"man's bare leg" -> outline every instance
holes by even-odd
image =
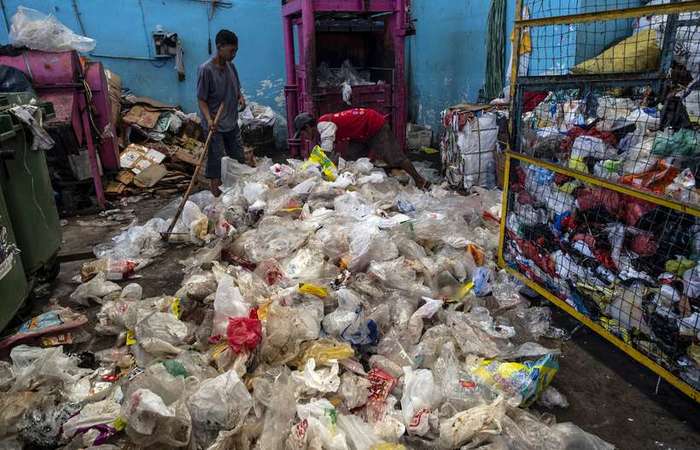
[[[222,183],[221,179],[216,178],[212,178],[211,180],[210,178],[210,190],[214,197],[219,197],[222,193],[220,188],[222,184]]]
[[[423,189],[430,187],[430,183],[421,176],[417,171],[412,163],[409,159],[405,159],[401,164],[400,167],[405,171],[412,177],[416,184],[418,188]]]

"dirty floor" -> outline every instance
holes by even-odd
[[[570,331],[575,329],[572,339],[565,342],[560,362],[561,368],[552,384],[569,398],[570,408],[553,410],[539,409],[541,413],[554,413],[559,421],[570,421],[612,443],[622,450],[643,450],[648,449],[687,450],[700,448],[700,409],[698,405],[647,369],[584,327],[576,328],[577,323],[563,313],[554,311],[554,324]],[[135,280],[144,287],[144,297],[175,293],[181,284],[183,273],[179,261],[191,254],[192,248],[185,246],[173,246],[153,264],[139,272],[140,279]],[[63,229],[64,241],[62,254],[89,252],[95,244],[107,241],[130,222],[107,226],[85,225],[99,216],[71,218]],[[61,302],[65,301],[76,285],[70,279],[78,273],[81,261],[63,263],[59,277],[53,285],[50,297]],[[155,198],[128,205],[123,209],[133,209],[139,223],[143,223],[171,200]],[[104,341],[103,346],[113,345]]]

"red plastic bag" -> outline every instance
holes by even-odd
[[[260,344],[262,337],[262,325],[257,316],[257,310],[253,309],[248,317],[241,317],[229,318],[229,323],[227,329],[227,336],[230,348],[236,353],[241,353],[244,351],[253,351]]]

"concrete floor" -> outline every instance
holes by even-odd
[[[581,327],[574,334],[571,340],[564,343],[560,370],[552,384],[568,397],[570,408],[553,410],[539,409],[540,411],[555,414],[558,421],[571,421],[624,450],[664,449],[671,450],[700,449],[700,407],[662,379],[656,392],[658,377],[585,327]],[[192,248],[175,246],[168,249],[157,262],[139,272],[141,278],[136,281],[143,286],[145,297],[173,293],[180,287],[183,273],[178,261],[190,254]],[[63,230],[64,240],[63,253],[88,251],[96,244],[106,241],[119,232],[119,226],[103,227],[79,226],[77,220],[89,220],[95,217],[71,218]],[[51,296],[63,302],[76,286],[70,280],[79,271],[81,261],[63,264],[60,275],[52,287]],[[159,209],[168,203],[169,199],[149,199],[125,207],[134,210],[141,224]],[[576,322],[554,308],[554,325],[570,330],[576,326]],[[97,347],[110,346],[110,342],[104,341]]]

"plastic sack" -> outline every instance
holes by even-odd
[[[339,393],[343,399],[343,403],[346,408],[350,410],[360,407],[366,404],[369,398],[371,384],[367,379],[346,371],[341,377],[341,381],[339,389]]]
[[[126,433],[133,442],[145,446],[161,443],[173,447],[184,447],[189,443],[192,429],[190,415],[186,408],[179,403],[168,407],[159,396],[146,389],[139,389],[125,399],[120,414],[120,420],[126,423]]]
[[[235,317],[229,318],[229,323],[227,329],[227,336],[229,345],[235,353],[241,353],[245,351],[251,352],[254,351],[262,340],[262,325],[254,310],[249,317]]]
[[[349,344],[329,339],[320,339],[311,342],[303,343],[299,358],[292,362],[292,366],[301,367],[305,366],[309,359],[314,359],[318,365],[328,366],[334,361],[338,361],[354,357],[355,352]]]
[[[306,363],[303,372],[293,372],[292,377],[297,380],[311,390],[323,393],[336,392],[340,386],[339,367],[337,361],[332,361],[330,368],[320,369],[316,370],[316,364],[314,359],[310,358]]]
[[[473,377],[467,371],[463,370],[455,350],[455,346],[453,342],[447,342],[440,350],[440,355],[433,365],[436,383],[440,386],[444,403],[441,408],[441,412],[446,411],[454,412],[463,411],[480,404],[486,403],[487,400],[493,397],[491,391],[475,382]]]
[[[537,401],[538,404],[547,408],[552,408],[556,407],[565,408],[569,407],[569,403],[566,397],[560,392],[552,386],[548,386],[542,393]]]
[[[426,303],[416,310],[411,316],[408,323],[407,328],[404,332],[404,336],[409,343],[414,344],[418,342],[423,332],[423,320],[431,318],[440,310],[441,310],[444,304],[444,300],[437,300],[426,297],[422,297],[425,302]]]
[[[337,420],[337,427],[345,433],[350,448],[356,450],[369,450],[375,445],[379,444],[381,441],[375,434],[373,428],[356,415],[347,415],[339,414]]]
[[[191,414],[195,437],[209,436],[212,440],[220,430],[232,430],[242,425],[250,410],[253,406],[253,400],[246,387],[235,371],[231,370],[214,378],[205,380],[201,383],[197,391],[192,394],[187,403]]]
[[[119,416],[121,408],[119,401],[121,400],[121,391],[119,388],[111,397],[98,402],[85,404],[77,415],[73,416],[62,425],[62,434],[64,439],[70,439],[80,433],[84,433],[92,429],[98,430],[97,437],[91,440],[91,445],[100,445],[106,442],[106,440],[117,432],[113,425]]]
[[[106,276],[104,273],[100,273],[89,281],[78,286],[74,292],[70,296],[70,300],[88,307],[90,299],[101,303],[102,298],[110,294],[116,293],[121,291],[121,287],[115,283],[106,280]]]
[[[60,383],[66,388],[71,386],[84,376],[90,373],[89,369],[78,368],[78,359],[64,354],[62,347],[56,347],[43,349],[24,345],[18,345],[11,350],[10,355],[13,365],[12,370],[15,376],[15,380],[10,390],[12,392],[27,390],[33,390],[44,386],[48,388]]]
[[[506,411],[506,404],[503,397],[499,396],[493,403],[476,406],[466,411],[460,412],[448,419],[440,421],[439,444],[440,448],[447,449],[459,448],[470,441],[474,437],[481,432],[497,434],[501,433],[501,423]]]
[[[556,355],[547,355],[535,361],[527,361],[523,363],[494,361],[484,360],[472,370],[472,374],[483,383],[492,386],[510,396],[519,396],[521,406],[528,406],[533,403],[542,392],[551,382],[559,367]]]
[[[96,40],[76,34],[63,24],[53,15],[47,15],[33,9],[19,6],[16,13],[12,18],[9,35],[9,42],[16,47],[21,47],[25,46],[31,49],[52,52],[60,52],[74,50],[81,52],[89,52],[95,49]]]
[[[403,395],[401,399],[401,408],[408,433],[423,436],[429,432],[431,427],[431,422],[435,424],[437,417],[432,410],[439,404],[441,398],[440,389],[434,382],[432,371],[425,369],[419,369],[414,371],[411,367],[404,367],[405,376],[404,381]]]
[[[334,201],[335,210],[338,215],[352,218],[356,220],[360,220],[374,212],[375,208],[357,192],[349,192],[337,197]]]
[[[302,171],[313,165],[317,165],[321,167],[322,172],[325,178],[329,181],[334,181],[337,176],[337,169],[335,165],[326,155],[322,148],[318,145],[313,148],[309,157],[301,167]]]
[[[643,72],[657,69],[660,53],[657,33],[651,29],[645,29],[623,40],[595,57],[578,64],[570,70],[575,74],[597,74]]]
[[[251,306],[243,299],[238,288],[234,284],[233,276],[223,273],[216,273],[218,284],[214,302],[214,310],[215,312],[212,336],[225,336],[230,317],[248,317]]]
[[[346,439],[345,433],[337,428],[337,421],[338,415],[337,411],[329,401],[325,399],[319,399],[303,405],[297,405],[297,414],[305,426],[297,427],[292,431],[292,437],[296,441],[289,447],[314,448],[322,448],[326,450],[347,450],[349,449]]]
[[[136,339],[140,346],[147,352],[155,356],[164,354],[179,353],[179,350],[171,350],[170,347],[181,345],[184,341],[188,334],[188,329],[186,324],[170,313],[154,312],[139,322],[138,322],[134,330]]]
[[[167,361],[169,366],[175,360],[166,360],[166,362],[153,364],[147,367],[144,372],[133,377],[126,390],[126,397],[130,396],[136,391],[140,389],[147,389],[162,399],[166,405],[172,405],[182,396],[187,387],[184,374],[177,375],[173,375],[166,365]]]

